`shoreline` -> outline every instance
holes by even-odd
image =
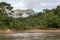
[[[10,29],[6,29],[4,30],[0,30],[0,34],[10,34],[21,33],[60,33],[60,29],[42,29],[30,30],[14,30]]]

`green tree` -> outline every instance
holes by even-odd
[[[9,4],[5,2],[1,2],[0,5],[0,26],[1,24],[0,28],[5,29],[5,28],[9,28],[11,20],[13,19],[11,18],[6,15],[5,14],[5,10],[6,12],[5,8],[6,10],[8,6],[9,7],[12,9],[12,6]],[[8,9],[9,9],[10,8],[8,8]]]

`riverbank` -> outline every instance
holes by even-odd
[[[30,30],[19,30],[7,29],[3,29],[5,30],[0,30],[0,34],[8,34],[19,33],[48,33],[50,32],[55,33],[53,32],[57,33],[55,32],[60,32],[60,29],[48,29],[44,30],[46,29],[42,29]]]

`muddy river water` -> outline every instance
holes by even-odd
[[[17,33],[15,34],[0,34],[0,40],[60,40],[60,33]]]

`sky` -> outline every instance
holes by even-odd
[[[14,8],[14,10],[19,9],[32,9],[38,12],[43,11],[41,10],[48,8],[46,9],[51,9],[56,8],[57,5],[60,5],[60,0],[0,0],[0,2],[6,2],[11,4]]]

